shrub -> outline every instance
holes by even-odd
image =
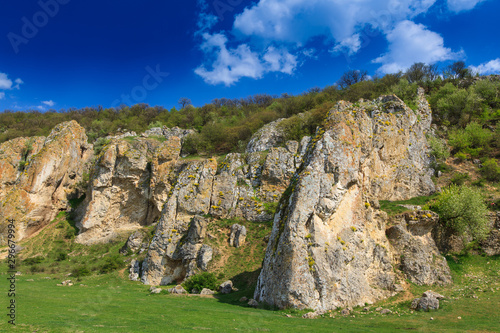
[[[492,138],[492,132],[487,129],[483,129],[481,125],[477,123],[473,122],[464,127],[466,129],[461,129],[450,131],[449,138],[449,144],[457,150],[463,152],[476,156],[482,151],[489,148],[489,144]]]
[[[455,233],[462,236],[469,235],[475,240],[480,240],[485,238],[488,232],[487,207],[480,192],[467,186],[461,186],[453,185],[442,191],[436,201],[433,203],[431,208],[439,214],[441,226],[451,230]]]
[[[451,183],[455,184],[456,185],[462,185],[466,182],[465,181],[470,179],[470,178],[469,174],[465,173],[456,173],[451,179]]]
[[[202,273],[194,275],[187,279],[182,285],[189,293],[194,289],[196,289],[201,292],[203,288],[214,290],[217,288],[217,280],[214,273],[202,272]]]
[[[481,173],[483,177],[490,181],[499,181],[500,179],[500,167],[498,166],[498,162],[497,160],[492,158],[483,163],[483,167],[480,170]]]
[[[467,159],[467,155],[465,153],[461,152],[455,154],[455,158],[457,158],[462,162],[466,160]]]
[[[105,262],[99,266],[99,272],[102,274],[106,274],[121,268],[123,265],[123,260],[118,256],[113,256],[105,259]]]
[[[55,261],[62,261],[66,260],[68,256],[67,255],[65,252],[59,251],[60,252],[56,252],[55,257]]]
[[[428,138],[428,142],[431,149],[431,154],[438,160],[446,160],[450,155],[450,153],[447,145],[445,140],[437,137],[432,136]]]
[[[84,265],[73,269],[71,273],[73,277],[78,278],[90,275],[92,273],[86,265]]]
[[[28,258],[23,260],[22,263],[26,265],[34,265],[39,264],[44,261],[44,257],[40,256],[36,256],[38,257]]]
[[[264,203],[264,209],[266,213],[270,215],[274,215],[278,206],[279,203],[277,202],[270,202],[268,203]]]
[[[103,138],[99,138],[95,141],[94,146],[94,153],[96,156],[99,155],[104,147],[105,146],[110,142],[110,140]]]

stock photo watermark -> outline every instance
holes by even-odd
[[[242,0],[224,0],[226,1],[218,0],[214,0],[212,4],[217,15],[220,20],[220,21],[224,21],[224,14],[227,12],[233,12],[237,6],[239,6],[242,2]]]
[[[16,253],[15,230],[15,221],[11,219],[8,225],[8,262],[7,260],[8,268],[8,290],[7,294],[9,301],[7,308],[7,312],[8,322],[11,325],[15,325],[16,317]]]
[[[164,79],[170,75],[168,72],[162,72],[159,63],[154,70],[151,66],[146,66],[145,70],[147,73],[144,77],[142,81],[142,85],[138,85],[131,89],[130,94],[122,94],[119,99],[113,100],[111,107],[117,107],[123,104],[130,105],[142,102],[147,98],[149,92],[150,92],[157,88],[164,80]]]
[[[22,25],[19,33],[11,32],[7,33],[7,37],[10,42],[13,49],[17,55],[20,51],[19,46],[28,44],[30,40],[36,37],[41,29],[49,23],[50,19],[55,17],[59,12],[62,5],[68,4],[71,0],[47,0],[45,1],[41,0],[37,3],[40,8],[40,10],[34,13],[31,19],[25,16],[21,18]]]

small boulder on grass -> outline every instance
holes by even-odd
[[[384,315],[385,314],[392,314],[392,311],[388,309],[382,309],[384,310],[380,311],[380,314]]]
[[[424,292],[421,298],[418,298],[414,299],[411,305],[411,308],[415,310],[424,310],[422,311],[438,310],[439,308],[439,300],[445,298],[445,296],[441,295],[430,290],[429,290],[425,292]]]
[[[224,282],[219,286],[219,292],[223,294],[228,294],[232,292],[233,290],[233,285],[232,281],[229,280]]]
[[[150,292],[153,294],[160,294],[162,290],[161,288],[152,287],[151,289],[150,287]]]
[[[200,293],[200,295],[213,295],[214,293],[215,292],[207,288],[203,288],[203,289]]]
[[[177,285],[177,286],[171,289],[170,292],[170,293],[175,294],[187,294],[187,292],[181,285]]]
[[[242,302],[247,302],[248,300],[248,298],[246,297],[242,297],[242,299],[241,297],[239,301]]]
[[[246,303],[250,306],[254,307],[258,307],[258,305],[259,305],[257,301],[253,299],[250,299],[248,303]]]

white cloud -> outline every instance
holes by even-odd
[[[0,92],[0,99],[1,101],[4,97],[5,99],[5,93],[4,92]]]
[[[55,104],[55,102],[51,100],[47,101],[42,101],[42,104],[46,105],[50,107],[53,107]]]
[[[14,82],[10,79],[9,79],[7,74],[3,73],[0,73],[0,88],[1,90],[5,90],[20,89],[20,85],[24,83],[20,78],[17,78]],[[15,86],[14,84],[15,82]]]
[[[360,34],[355,34],[343,40],[336,44],[334,48],[329,52],[334,53],[338,53],[345,52],[350,56],[358,52],[361,47],[361,43]]]
[[[478,66],[470,66],[470,68],[474,73],[478,73],[482,75],[489,74],[495,74],[500,73],[500,58],[498,58],[485,63],[481,64]]]
[[[448,7],[451,11],[456,12],[464,11],[473,9],[478,3],[485,1],[486,0],[449,0],[447,1]]]
[[[314,36],[324,36],[346,46],[353,46],[353,37],[359,28],[369,24],[375,28],[386,30],[391,28],[395,22],[426,12],[437,0],[337,0],[261,0],[256,4],[246,9],[235,18],[234,27],[235,32],[247,36],[257,37],[266,40],[294,43],[301,46]]]
[[[195,69],[195,73],[203,78],[205,82],[213,85],[222,83],[229,86],[237,82],[244,77],[256,79],[261,78],[265,73],[272,72],[279,72],[287,74],[292,74],[297,65],[297,61],[295,56],[290,54],[287,50],[270,47],[261,55],[256,52],[252,51],[248,45],[242,44],[234,48],[227,48],[228,38],[222,34],[213,34],[203,33],[204,41],[201,46],[201,50],[208,56],[216,55],[208,69],[203,64]]]
[[[461,54],[453,52],[450,48],[444,47],[444,40],[440,35],[427,29],[424,25],[405,20],[397,24],[394,29],[387,34],[387,39],[389,43],[389,52],[372,61],[375,63],[381,63],[382,65],[378,72],[385,73],[394,73],[409,68],[414,62],[421,62],[429,64],[436,62],[460,58]]]

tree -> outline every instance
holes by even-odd
[[[343,74],[337,82],[338,86],[342,89],[345,89],[354,84],[359,82],[366,81],[368,78],[368,74],[366,70],[349,70]]]
[[[441,225],[446,228],[461,236],[470,235],[475,240],[482,240],[488,235],[488,231],[487,207],[480,192],[467,186],[460,186],[452,185],[448,188],[443,190],[437,200],[431,207],[439,214]]]
[[[181,107],[181,109],[184,109],[190,105],[191,105],[191,100],[189,98],[183,97],[179,99],[178,103]]]
[[[428,81],[433,81],[439,76],[438,71],[438,65],[426,65],[425,63],[419,62],[420,63],[415,63],[404,73],[409,83],[412,83]]]
[[[466,66],[464,61],[457,61],[452,64],[446,67],[446,68],[444,72],[445,77],[447,77],[455,79],[463,79],[471,75],[470,71],[469,70]]]

